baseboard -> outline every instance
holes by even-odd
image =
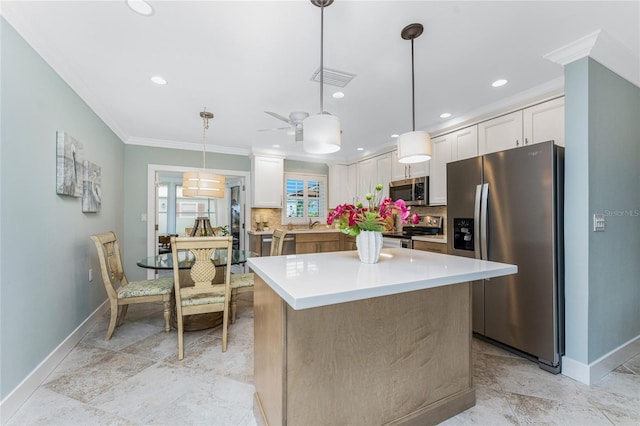
[[[44,381],[48,376],[68,354],[96,322],[104,312],[109,309],[108,299],[102,304],[62,342],[15,388],[0,402],[0,424],[5,424],[25,402],[29,397]]]
[[[640,353],[640,335],[639,335],[603,356],[597,360],[590,364],[585,364],[575,360],[566,356],[562,357],[562,374],[580,382],[590,385],[597,383],[603,377],[622,364]]]

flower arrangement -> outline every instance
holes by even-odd
[[[389,198],[384,198],[378,203],[378,199],[383,187],[380,183],[375,188],[374,194],[369,193],[364,196],[368,203],[368,207],[364,207],[362,203],[338,205],[328,216],[327,224],[332,225],[336,220],[342,233],[353,236],[357,236],[362,231],[368,231],[381,232],[385,230],[386,219],[396,214],[400,214],[400,219],[402,224],[409,222],[413,224],[419,223],[419,217],[415,214],[410,214],[410,207],[406,206],[405,202],[401,199],[394,202]]]

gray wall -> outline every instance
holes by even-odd
[[[1,232],[0,313],[1,371],[0,398],[4,398],[14,388],[107,298],[99,273],[99,265],[89,235],[109,229],[123,235],[123,182],[124,146],[120,140],[46,63],[14,30],[4,19],[0,18],[2,71],[0,83],[2,90],[0,98],[2,115],[0,175],[2,202],[0,209]],[[90,214],[82,213],[81,199],[56,195],[56,131],[66,131],[84,145],[84,157],[102,167],[102,212]],[[88,283],[88,271],[91,266],[94,272],[93,282]]]
[[[174,166],[195,167],[200,167],[202,163],[202,152],[129,145],[125,146],[125,156],[124,179],[126,183],[124,198],[124,252],[127,254],[123,257],[125,272],[130,280],[146,279],[146,271],[136,265],[136,261],[147,256],[147,223],[141,220],[141,215],[147,213],[147,177],[149,164]],[[231,170],[250,172],[251,164],[249,157],[236,155],[212,153],[207,153],[205,162],[208,169]]]
[[[566,255],[566,356],[587,365],[623,344],[640,335],[640,202],[640,122],[638,114],[640,110],[640,88],[625,80],[590,58],[584,58],[565,67],[566,121],[566,184],[565,225]],[[592,214],[606,214],[606,232],[592,232]]]
[[[306,173],[313,174],[328,175],[329,168],[327,164],[323,163],[318,163],[301,161],[293,160],[288,160],[284,159],[284,171],[292,173]]]

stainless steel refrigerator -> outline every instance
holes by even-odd
[[[504,347],[536,360],[541,368],[556,373],[561,371],[561,356],[564,352],[563,221],[563,179],[564,149],[549,141],[454,162],[447,164],[447,232],[449,254],[514,264],[518,266],[518,274],[472,283],[472,306],[473,332]]]

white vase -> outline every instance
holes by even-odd
[[[356,244],[359,257],[362,263],[372,264],[378,262],[383,243],[383,237],[381,232],[369,231],[361,231],[356,237]]]

